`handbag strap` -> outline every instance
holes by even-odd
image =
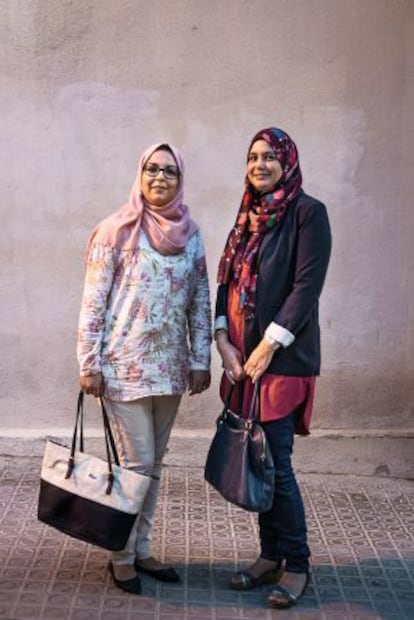
[[[250,405],[248,417],[245,419],[250,421],[260,419],[260,377],[254,385],[254,389]],[[225,409],[230,409],[231,396],[236,385],[239,387],[239,410],[241,411],[242,404],[243,400],[244,384],[244,380],[236,384],[232,384],[226,399],[225,402]]]
[[[244,381],[240,381],[233,384],[230,384],[230,388],[228,392],[227,396],[224,400],[225,409],[231,409],[230,405],[233,392],[236,388],[238,389],[239,399],[239,404],[238,402],[239,407],[238,410],[241,411],[243,400],[244,385]]]
[[[106,410],[103,399],[102,397],[99,397],[101,408],[102,414],[105,433],[107,439],[106,443],[107,447],[108,460],[110,456],[109,449],[109,444],[110,446],[113,460],[116,465],[120,466],[119,456],[118,455],[113,435],[109,420],[109,417]]]
[[[111,494],[114,479],[112,462],[119,466],[119,459],[108,416],[102,397],[99,397],[101,408],[104,431],[104,437],[106,452],[106,458],[108,465],[108,485],[106,490],[106,494]],[[84,450],[84,434],[83,430],[84,418],[84,413],[83,409],[84,401],[84,392],[80,391],[78,397],[75,424],[73,433],[67,472],[65,478],[69,478],[73,471],[75,463],[75,454],[78,435],[79,432],[79,448],[82,453]]]
[[[260,419],[260,377],[254,385],[254,390],[251,401],[248,415],[247,420],[251,421]]]
[[[83,409],[84,395],[83,391],[80,391],[78,396],[75,423],[72,439],[70,458],[74,457],[78,435],[78,428],[79,430],[79,449],[82,453],[84,450],[84,444],[83,421]],[[74,465],[71,469],[68,477],[69,477]]]

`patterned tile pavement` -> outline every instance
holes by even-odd
[[[149,577],[143,577],[143,596],[128,595],[113,586],[106,568],[108,553],[71,539],[37,522],[36,511],[40,458],[16,459],[5,457],[0,460],[0,619],[100,620],[271,620],[278,618],[301,620],[414,620],[414,482],[381,478],[358,478],[351,476],[300,475],[299,479],[306,503],[313,567],[311,585],[298,607],[285,611],[269,610],[266,605],[266,596],[272,586],[264,586],[252,592],[240,593],[231,591],[227,584],[232,571],[246,565],[257,556],[258,540],[254,516],[228,505],[204,483],[202,467],[170,464],[164,468],[162,490],[154,535],[154,555],[175,565],[183,578],[180,584],[169,585],[157,583]]]

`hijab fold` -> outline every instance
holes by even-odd
[[[151,246],[162,255],[175,255],[183,252],[189,240],[198,229],[197,224],[190,218],[188,208],[183,202],[183,180],[184,166],[182,156],[176,148],[166,143],[161,143],[153,145],[146,149],[140,158],[137,177],[131,190],[128,202],[117,211],[102,221],[93,231],[87,243],[87,255],[93,243],[108,245],[119,250],[135,250],[138,246],[139,233],[142,228],[148,239]],[[170,202],[161,207],[153,205],[144,198],[141,191],[141,178],[144,166],[153,153],[161,148],[165,148],[171,151],[179,170],[179,180],[176,194]]]
[[[258,273],[258,258],[259,250],[265,234],[270,230],[280,225],[289,206],[296,198],[301,191],[302,178],[296,145],[286,133],[280,129],[272,127],[260,131],[253,137],[248,150],[248,154],[252,146],[257,140],[265,140],[275,153],[282,169],[282,176],[270,193],[259,194],[251,184],[246,176],[244,193],[235,223],[228,237],[218,268],[218,284],[226,284],[231,280],[235,282],[237,291],[239,295],[239,309],[244,315],[246,320],[253,319],[256,302],[256,288]]]

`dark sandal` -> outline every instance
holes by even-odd
[[[268,598],[268,603],[272,608],[281,609],[286,609],[296,605],[301,597],[303,596],[308,585],[310,576],[307,572],[305,582],[300,593],[296,594],[288,590],[282,586],[278,584],[274,588]]]
[[[230,584],[232,589],[243,591],[249,590],[263,584],[274,584],[277,582],[281,575],[282,560],[279,560],[276,566],[270,570],[267,571],[259,577],[254,576],[246,570],[237,572],[231,577]]]
[[[139,595],[141,592],[141,585],[140,580],[138,575],[131,579],[125,580],[120,580],[115,577],[114,569],[112,562],[109,562],[108,568],[111,575],[116,586],[126,592]]]

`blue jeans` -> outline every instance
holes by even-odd
[[[299,573],[307,572],[309,568],[309,560],[310,552],[307,543],[307,532],[303,502],[291,464],[291,459],[294,437],[294,429],[297,412],[295,411],[281,419],[263,423],[263,427],[273,457],[275,469],[275,492],[272,508],[267,512],[259,514],[259,525],[261,545],[261,557],[271,560],[278,560],[285,557],[287,571]]]

